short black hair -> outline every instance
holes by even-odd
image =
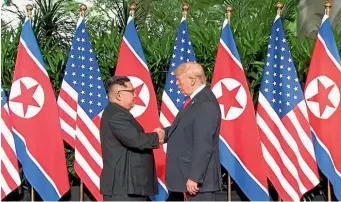
[[[125,83],[128,82],[130,82],[130,79],[126,76],[114,76],[110,78],[109,78],[107,82],[107,87],[109,91],[113,85],[118,85],[122,86],[127,87]]]

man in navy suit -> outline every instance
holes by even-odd
[[[221,189],[221,171],[219,153],[219,135],[221,119],[221,113],[220,108],[215,96],[206,84],[206,78],[202,66],[197,63],[184,63],[175,70],[175,74],[177,79],[176,83],[181,92],[188,97],[182,110],[177,115],[172,125],[164,129],[165,135],[165,141],[167,144],[166,169],[166,185],[171,195],[178,193],[185,193],[185,197],[190,201],[215,201],[215,192]],[[162,131],[162,129],[155,129],[155,131]]]

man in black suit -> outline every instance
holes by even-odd
[[[219,135],[221,119],[221,113],[220,108],[215,96],[212,92],[206,85],[206,78],[202,66],[197,63],[184,63],[175,70],[175,74],[177,79],[176,83],[181,92],[188,97],[183,108],[180,110],[171,126],[164,129],[166,135],[165,140],[167,143],[166,168],[166,184],[171,196],[183,192],[189,201],[215,201],[215,192],[221,189],[221,172],[219,152]],[[155,131],[162,131],[162,129],[155,129]],[[175,200],[173,197],[167,200]]]
[[[134,105],[134,101],[136,96],[135,91],[128,77],[114,77],[109,79],[108,84],[108,93],[109,103],[102,115],[100,129],[100,133],[103,161],[103,169],[100,178],[100,191],[104,196],[104,201],[146,201],[148,196],[152,196],[158,194],[158,185],[154,159],[153,153],[153,149],[158,148],[160,143],[162,144],[164,139],[164,133],[160,132],[156,132],[148,134],[145,133],[143,128],[135,119],[129,111]]]

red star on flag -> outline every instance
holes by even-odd
[[[328,96],[330,92],[333,88],[335,84],[332,85],[326,88],[323,85],[319,79],[318,80],[318,93],[317,93],[312,97],[307,100],[319,103],[320,117],[324,113],[326,106],[328,106],[334,108],[336,108],[335,107],[328,97]]]
[[[34,94],[38,86],[38,84],[30,88],[27,88],[20,80],[20,84],[21,94],[16,97],[15,97],[10,101],[22,103],[24,114],[25,117],[28,109],[28,106],[41,107],[36,101],[33,97]]]
[[[224,106],[224,112],[227,114],[223,115],[226,117],[231,107],[241,108],[241,109],[243,108],[240,104],[236,99],[236,96],[241,86],[241,85],[238,86],[231,90],[231,91],[227,89],[227,88],[221,81],[222,95],[222,96],[218,98],[218,102]]]
[[[144,85],[145,84],[142,84],[138,86],[135,88],[136,95],[135,100],[135,105],[146,106],[144,102],[141,100],[140,95],[142,88]]]

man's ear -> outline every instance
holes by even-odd
[[[121,101],[121,96],[119,92],[115,92],[114,94],[116,99],[119,101]]]
[[[190,78],[190,85],[193,86],[196,84],[196,79],[194,78]]]

